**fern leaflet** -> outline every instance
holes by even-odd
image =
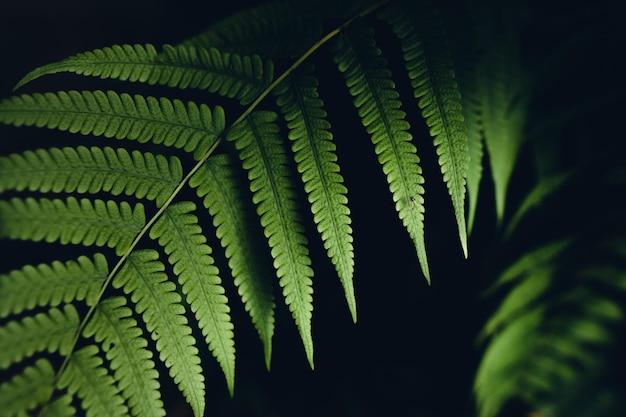
[[[3,415],[10,416],[23,416],[25,411],[32,410],[49,399],[52,394],[55,374],[51,364],[47,359],[40,359],[36,361],[34,365],[26,367],[21,373],[17,374],[9,381],[4,382],[0,386],[0,405]]]
[[[194,338],[185,315],[185,308],[182,303],[182,298],[176,291],[176,287],[164,271],[165,267],[158,259],[158,252],[151,250],[139,250],[133,252],[128,258],[126,263],[114,278],[112,284],[116,288],[122,288],[126,294],[131,294],[131,299],[135,304],[135,311],[141,315],[160,355],[162,362],[169,368],[169,372],[197,416],[204,416],[205,398],[204,379]]]
[[[352,279],[354,270],[354,257],[352,241],[352,232],[346,195],[347,190],[343,183],[343,179],[339,172],[332,135],[329,130],[330,125],[326,120],[327,113],[323,108],[323,103],[318,95],[316,79],[308,74],[313,68],[298,70],[276,90],[278,104],[283,112],[289,129],[289,138],[292,142],[292,148],[309,200],[314,219],[327,251],[339,275],[353,320],[357,320],[356,303]]]
[[[262,61],[258,55],[244,56],[220,52],[214,48],[209,49],[181,46],[164,45],[160,55],[151,44],[146,45],[117,45],[78,54],[55,63],[49,64],[32,71],[16,84],[16,89],[42,76],[62,72],[71,72],[87,76],[97,76],[101,78],[111,78],[134,82],[143,82],[181,88],[196,88],[219,94],[226,97],[238,99],[242,105],[248,104],[256,98],[273,79],[273,67],[271,61]]]
[[[229,391],[233,394],[234,390],[235,351],[233,337],[233,326],[230,319],[228,301],[211,254],[213,250],[207,244],[197,219],[191,212],[195,210],[195,204],[190,202],[180,202],[170,206],[150,230],[150,237],[158,241],[168,255],[168,260],[172,265],[192,310],[195,314],[200,328],[205,336],[209,348],[220,364],[225,375]]]
[[[79,200],[69,196],[65,202],[59,199],[51,200],[43,198],[37,200],[33,198],[22,199],[14,198],[9,201],[0,201],[0,236],[16,239],[26,239],[36,241],[44,240],[50,242],[58,240],[62,244],[78,244],[114,247],[118,254],[124,253],[136,235],[145,223],[144,207],[138,203],[134,208],[124,201],[118,205],[115,201],[90,200],[84,199]]]
[[[5,275],[0,275],[0,317],[5,317],[11,314],[18,314],[25,310],[29,310],[39,306],[48,306],[55,307],[62,303],[85,300],[88,305],[93,305],[108,274],[108,269],[106,258],[101,254],[95,254],[93,260],[85,256],[81,256],[77,260],[64,263],[55,260],[51,265],[43,264],[36,266],[26,266],[19,270],[12,271]]]
[[[405,2],[401,8],[398,4],[393,4],[383,12],[383,16],[389,23],[400,41],[407,69],[422,115],[430,129],[439,158],[439,165],[453,203],[461,244],[466,258],[468,254],[465,214],[465,189],[469,158],[466,131],[462,113],[461,98],[452,67],[449,49],[441,20],[433,5],[427,0],[417,2],[418,6]]]
[[[623,258],[618,260],[619,266],[614,268],[611,264],[616,260],[610,252],[623,244],[623,239],[606,244],[590,243],[590,247],[601,246],[601,259],[586,247],[564,246],[566,241],[556,242],[545,246],[545,252],[524,256],[503,274],[496,285],[506,282],[512,289],[483,329],[483,336],[491,337],[477,373],[474,387],[481,417],[494,417],[510,399],[519,398],[537,410],[550,409],[556,415],[570,415],[581,403],[585,406],[596,399],[585,396],[589,386],[595,384],[594,375],[603,368],[605,350],[611,339],[613,325],[623,320],[624,312],[619,300],[624,294]],[[576,252],[583,248],[583,256]]]
[[[372,38],[373,32],[366,27],[350,28],[346,36],[341,36],[335,47],[335,60],[346,81],[362,122],[370,135],[383,170],[386,175],[396,208],[402,221],[414,243],[423,273],[430,284],[430,276],[424,241],[424,192],[422,172],[415,146],[411,143],[412,137],[408,131],[410,126],[405,119],[405,113],[399,110],[401,103],[385,59],[380,56],[381,52]]]
[[[189,186],[196,188],[197,195],[202,198],[205,206],[213,218],[216,234],[225,250],[229,266],[240,296],[256,328],[264,347],[266,368],[270,367],[274,326],[274,298],[271,289],[269,268],[263,268],[267,263],[260,250],[263,246],[262,240],[255,238],[258,231],[252,228],[252,215],[247,212],[243,193],[233,164],[226,155],[215,155],[208,159],[201,169],[190,179]]]
[[[52,148],[48,150],[27,151],[22,154],[16,154],[0,158],[0,192],[10,189],[46,192],[62,192],[95,193],[103,191],[116,195],[124,194],[156,201],[157,206],[162,205],[182,179],[182,167],[179,159],[173,156],[169,158],[159,155],[135,151],[129,152],[122,148],[118,149],[80,146],[76,148]]]
[[[48,313],[38,313],[34,317],[28,316],[19,322],[11,321],[5,326],[0,328],[0,348],[3,353],[0,363],[0,369],[5,369],[12,364],[41,351],[58,352],[65,355],[69,352],[74,335],[78,328],[79,321],[77,310],[69,303],[64,308],[63,312],[56,308],[50,309]]]
[[[274,265],[284,297],[299,330],[310,366],[313,368],[313,343],[311,334],[312,302],[312,280],[313,272],[307,246],[307,241],[296,205],[294,188],[287,169],[288,162],[285,150],[278,135],[278,127],[275,122],[277,115],[269,112],[254,112],[245,121],[235,126],[228,134],[228,140],[233,142],[243,163],[243,168],[247,170],[254,202],[271,249]]]
[[[99,303],[95,313],[83,333],[85,337],[94,336],[95,340],[100,343],[110,363],[110,367],[114,372],[114,376],[134,416],[141,417],[164,416],[165,412],[159,390],[158,373],[152,360],[152,352],[146,348],[148,342],[142,336],[142,331],[137,325],[136,320],[131,317],[132,311],[126,307],[126,299],[122,297],[112,297]]]
[[[109,375],[103,366],[103,361],[98,355],[99,350],[96,345],[89,345],[73,353],[65,372],[60,377],[58,383],[59,388],[66,388],[70,394],[77,394],[82,401],[82,405],[87,417],[105,416],[116,417],[123,417],[128,415],[128,410],[123,399],[119,394],[119,390],[113,377]]]
[[[138,95],[119,94],[113,91],[104,92],[100,91],[70,91],[64,92],[16,96],[0,101],[0,123],[43,127],[76,133],[135,140],[143,143],[150,141],[154,143],[183,149],[188,152],[193,152],[198,159],[213,145],[225,126],[224,114],[221,107],[217,107],[212,111],[204,104],[199,106],[192,102],[184,103],[179,100],[160,99]]]
[[[499,5],[481,17],[481,22],[486,22],[482,27],[478,41],[486,50],[478,64],[478,75],[479,95],[486,146],[489,153],[489,159],[495,188],[496,212],[499,221],[503,220],[506,198],[506,192],[510,177],[513,171],[520,147],[525,138],[523,132],[526,116],[525,99],[521,94],[527,87],[523,81],[520,59],[519,42],[516,38],[519,29],[518,4],[505,6]],[[506,18],[499,14],[507,14]]]

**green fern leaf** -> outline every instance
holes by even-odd
[[[498,309],[489,319],[484,327],[480,337],[485,338],[494,334],[518,315],[524,313],[533,308],[534,304],[544,295],[550,284],[550,279],[554,272],[549,266],[541,268],[536,267],[531,276],[525,279],[521,279],[502,301]]]
[[[212,248],[206,244],[206,240],[198,223],[198,218],[191,213],[196,209],[195,204],[190,202],[181,202],[168,207],[160,218],[150,230],[150,237],[158,241],[165,250],[177,276],[188,301],[212,353],[220,364],[225,375],[229,391],[232,396],[234,392],[235,360],[234,335],[227,298],[219,276],[219,272],[211,256]]]
[[[507,296],[482,331],[491,338],[477,373],[474,387],[481,417],[495,417],[507,401],[515,398],[520,399],[536,409],[547,406],[557,415],[571,415],[569,403],[580,404],[579,396],[585,402],[588,387],[597,383],[596,375],[606,362],[607,346],[611,343],[615,325],[623,321],[624,311],[620,301],[624,295],[622,257],[614,268],[616,258],[604,254],[612,250],[601,251],[600,259],[586,247],[576,247],[561,241],[544,246],[544,251],[535,251],[524,256],[502,274],[496,285],[506,282],[512,286]],[[623,238],[600,245],[615,248],[623,244]],[[599,243],[585,241],[584,245],[597,249]],[[611,269],[618,273],[612,275]]]
[[[226,155],[215,155],[210,158],[189,181],[189,185],[196,188],[197,193],[213,218],[213,224],[216,230],[216,234],[225,250],[229,266],[240,296],[256,328],[264,347],[266,368],[270,367],[272,348],[272,339],[274,331],[274,300],[271,285],[269,268],[263,269],[264,265],[268,264],[258,249],[264,246],[262,238],[256,239],[258,231],[252,227],[252,215],[248,213],[247,206],[244,202],[245,197],[235,167]]]
[[[21,269],[12,271],[5,275],[0,275],[0,317],[5,317],[11,314],[18,314],[25,310],[46,306],[55,307],[62,303],[85,300],[88,305],[93,305],[108,274],[108,269],[106,258],[101,254],[94,254],[93,260],[85,256],[81,256],[77,260],[64,263],[55,260],[51,265],[43,264],[36,266],[26,266]]]
[[[288,161],[285,150],[278,134],[279,130],[276,124],[277,114],[268,112],[254,112],[228,133],[228,140],[232,141],[237,149],[244,168],[247,171],[254,202],[271,249],[274,265],[284,297],[298,328],[310,366],[314,368],[313,357],[313,344],[311,332],[312,304],[312,280],[313,272],[307,246],[307,240],[297,208],[295,192],[287,169]]]
[[[400,5],[394,3],[384,12],[383,17],[388,21],[399,40],[402,48],[407,69],[421,113],[430,129],[430,133],[434,140],[444,181],[447,185],[452,200],[458,227],[458,231],[463,251],[467,258],[467,234],[465,218],[465,187],[469,160],[468,141],[462,111],[461,99],[452,65],[449,49],[441,20],[437,12],[428,0]]]
[[[11,189],[47,192],[61,192],[96,193],[103,191],[116,195],[124,194],[156,201],[158,206],[162,205],[182,179],[182,167],[179,159],[175,157],[167,158],[161,155],[136,151],[129,152],[122,148],[118,149],[80,146],[76,148],[52,148],[48,150],[27,151],[22,154],[16,154],[0,158],[0,192]]]
[[[200,47],[214,47],[223,51],[234,52],[242,54],[257,54],[269,58],[292,58],[300,54],[322,37],[323,26],[317,8],[313,10],[304,10],[298,3],[287,1],[272,1],[242,11],[216,23],[208,30],[186,41],[182,44]]]
[[[137,234],[145,224],[145,216],[143,206],[139,203],[133,209],[126,201],[119,204],[113,201],[92,200],[84,199],[79,200],[69,196],[65,202],[59,199],[51,200],[43,198],[37,200],[33,198],[22,199],[14,198],[9,201],[0,201],[0,236],[15,239],[25,239],[35,241],[44,240],[48,242],[58,241],[62,244],[77,244],[115,247],[117,254],[123,254]]]
[[[278,104],[281,108],[289,129],[289,139],[293,141],[292,148],[309,200],[316,224],[327,251],[339,275],[354,323],[357,319],[356,303],[352,278],[354,270],[354,254],[352,242],[352,232],[346,195],[347,191],[340,174],[332,136],[329,130],[330,126],[326,119],[327,114],[323,107],[323,103],[318,94],[318,80],[308,74],[313,68],[298,70],[276,90]]]
[[[515,213],[512,217],[505,232],[505,236],[510,237],[517,227],[522,218],[531,210],[542,203],[545,199],[551,195],[572,177],[572,172],[565,172],[563,173],[554,174],[541,179],[528,194]]]
[[[79,320],[77,310],[69,303],[64,308],[63,312],[56,308],[50,309],[48,313],[39,313],[33,317],[29,316],[20,321],[11,321],[6,326],[0,327],[0,349],[3,353],[0,359],[0,369],[5,369],[12,364],[41,351],[58,352],[63,355],[67,355],[71,348],[71,344],[79,326]]]
[[[468,227],[468,234],[471,233],[477,210],[478,197],[482,175],[483,163],[484,141],[482,123],[478,113],[478,105],[464,96],[462,97],[463,109],[463,115],[467,128],[468,150],[469,159],[467,173],[468,214],[467,229]]]
[[[4,382],[0,386],[0,407],[3,416],[24,416],[26,411],[32,410],[49,399],[53,390],[55,373],[49,361],[45,359],[38,359],[35,364],[26,368],[20,373],[16,375],[9,381]]]
[[[132,96],[111,91],[106,92],[98,91],[70,91],[64,92],[15,96],[0,101],[0,123],[44,127],[88,135],[103,136],[110,138],[137,140],[142,143],[147,141],[183,149],[188,152],[193,152],[198,159],[213,145],[225,127],[223,108],[217,107],[212,111],[204,104],[199,106],[192,102],[184,103],[179,100],[160,99],[138,95]]]
[[[501,332],[497,336],[489,346],[483,357],[475,378],[474,389],[478,404],[480,417],[494,417],[508,398],[512,398],[517,391],[518,380],[510,375],[517,365],[521,353],[530,351],[535,330],[540,323],[544,312],[544,308],[536,308],[520,315],[514,326],[508,326]]]
[[[82,401],[82,407],[86,412],[87,417],[109,416],[114,417],[124,417],[128,415],[128,410],[113,378],[103,366],[103,361],[98,355],[98,348],[94,345],[89,345],[73,353],[66,369],[59,379],[58,384],[60,389],[66,388],[70,394],[77,394]]]
[[[16,89],[42,76],[62,72],[70,72],[88,76],[97,76],[101,78],[111,78],[134,82],[144,82],[152,85],[156,84],[182,88],[196,88],[219,94],[226,97],[239,99],[242,104],[249,104],[271,83],[273,76],[273,64],[269,61],[263,62],[258,55],[240,56],[227,53],[221,53],[215,48],[206,49],[192,47],[163,45],[163,51],[159,55],[153,45],[117,45],[78,54],[58,62],[40,67],[30,72],[16,85]]]
[[[350,35],[341,37],[335,48],[335,60],[339,69],[343,73],[362,121],[375,146],[375,151],[386,175],[396,208],[403,223],[414,243],[423,273],[430,284],[430,276],[424,241],[424,193],[422,172],[415,146],[411,143],[412,137],[408,131],[410,127],[403,111],[399,110],[401,103],[385,59],[381,57],[381,51],[376,46],[372,38],[373,34],[370,29],[361,27],[347,31]]]
[[[140,250],[132,252],[125,264],[114,278],[112,284],[114,288],[122,288],[126,294],[130,294],[137,313],[141,315],[160,355],[160,359],[169,369],[170,376],[177,384],[197,417],[204,415],[205,399],[204,379],[200,365],[200,360],[191,328],[189,327],[181,297],[176,291],[176,285],[168,279],[164,266],[158,259],[158,252],[151,250]]]
[[[114,372],[114,378],[118,382],[123,394],[134,416],[141,417],[165,416],[165,412],[159,390],[158,373],[152,360],[152,352],[146,348],[148,342],[142,336],[142,331],[137,325],[136,320],[131,317],[132,311],[126,307],[126,299],[122,297],[113,297],[105,300],[98,304],[96,311],[83,333],[85,337],[94,336],[95,340],[100,343],[110,363],[110,367]]]
[[[569,239],[564,239],[559,241],[549,243],[525,254],[507,268],[500,276],[494,285],[492,286],[491,291],[499,287],[504,284],[521,279],[534,272],[546,268],[552,262],[554,258],[558,256],[571,246],[573,240]]]
[[[478,80],[481,76],[478,64],[483,46],[481,42],[477,42],[477,37],[484,25],[481,4],[477,3],[462,2],[457,12],[446,14],[446,26],[450,28],[449,35],[450,43],[453,49],[452,53],[455,63],[455,73],[461,94],[462,114],[465,122],[468,145],[469,160],[468,164],[467,177],[468,210],[467,221],[468,234],[470,234],[474,223],[477,210],[478,197],[483,173],[484,143],[484,132],[482,108],[481,104],[482,96]]]
[[[504,6],[490,7],[488,14],[481,16],[481,32],[477,41],[485,48],[482,58],[478,63],[478,73],[479,95],[484,133],[495,188],[496,212],[499,221],[503,220],[508,184],[516,162],[519,150],[525,138],[523,130],[526,118],[525,99],[521,98],[521,92],[528,88],[523,79],[519,47],[521,43],[517,37],[520,30],[519,23],[517,3]]]
[[[76,414],[76,409],[72,405],[72,397],[66,394],[44,405],[37,417],[75,417],[77,413]],[[52,384],[52,380],[50,383]]]

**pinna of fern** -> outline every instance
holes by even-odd
[[[600,404],[599,392],[608,387],[599,386],[596,380],[607,372],[605,358],[615,334],[615,326],[623,322],[624,312],[620,301],[624,296],[624,277],[615,261],[623,262],[623,238],[605,243],[606,256],[581,256],[577,251],[594,252],[574,245],[573,239],[558,242],[539,248],[521,258],[502,273],[495,285],[501,289],[508,288],[508,293],[485,326],[481,337],[490,340],[477,372],[474,386],[480,416],[487,417],[497,416],[506,404],[514,400],[522,400],[530,409],[556,416],[585,415],[586,409],[599,411],[605,407],[614,408],[617,404]],[[575,261],[559,262],[563,257],[574,257]]]
[[[67,284],[48,294],[44,287],[37,303],[26,300],[11,307],[10,324],[36,306],[56,308],[60,300],[70,306],[86,300],[89,311],[76,328],[76,338],[93,344],[67,351],[53,346],[66,359],[54,378],[55,396],[20,402],[19,411],[39,406],[70,413],[67,399],[77,395],[88,415],[163,415],[152,359],[142,328],[153,341],[159,357],[196,415],[204,415],[205,391],[199,352],[188,318],[188,307],[194,314],[205,341],[224,371],[229,389],[233,390],[235,349],[228,302],[194,203],[174,200],[187,185],[195,189],[211,216],[240,295],[263,341],[268,367],[274,323],[272,297],[266,284],[255,282],[257,265],[245,263],[237,252],[251,248],[246,242],[249,232],[238,225],[249,216],[231,193],[226,165],[221,165],[215,149],[229,140],[248,178],[248,185],[283,294],[301,335],[309,363],[313,366],[313,344],[311,333],[313,274],[301,213],[297,204],[297,182],[289,169],[289,153],[275,111],[252,111],[270,90],[276,93],[278,107],[287,122],[288,137],[318,231],[342,282],[352,317],[357,320],[352,281],[354,265],[350,221],[346,195],[322,99],[318,95],[314,70],[298,63],[274,80],[272,62],[255,55],[239,55],[235,44],[229,53],[197,42],[193,45],[165,46],[160,54],[151,45],[117,46],[88,52],[40,68],[25,76],[18,87],[45,75],[63,72],[183,88],[197,88],[251,105],[236,122],[228,126],[222,107],[108,91],[73,91],[15,96],[0,102],[0,121],[7,124],[45,127],[75,133],[151,143],[160,147],[173,147],[196,160],[190,167],[181,166],[181,158],[109,148],[55,148],[13,155],[0,161],[0,175],[7,189],[48,195],[56,193],[106,193],[155,202],[154,207],[134,202],[68,197],[64,200],[33,197],[14,198],[1,204],[0,234],[4,237],[112,247],[116,252],[111,269],[94,271],[92,262],[79,257],[80,266],[100,287],[96,297]],[[369,29],[360,22],[360,27],[345,30],[334,49],[334,59],[346,82],[367,133],[371,137],[399,215],[415,244],[424,275],[430,280],[424,241],[423,180],[416,151],[394,82]],[[433,134],[444,178],[453,201],[463,250],[467,253],[463,212],[467,151],[459,110],[460,97],[445,59],[431,64],[429,51],[408,51],[406,60],[423,115]],[[65,282],[58,263],[10,272],[0,282],[15,291],[28,288],[27,276],[50,277]],[[34,372],[50,374],[47,362],[40,362],[0,387],[2,391],[24,387]],[[412,39],[414,27],[395,23],[392,11],[386,16],[402,39]],[[141,248],[143,236],[147,234],[159,244],[159,251]],[[110,283],[129,297],[104,297]],[[64,165],[80,161],[80,178]],[[128,299],[143,324],[129,317]],[[162,257],[167,260],[176,280],[168,278]],[[118,340],[130,341],[129,349],[118,349]],[[303,54],[305,59],[332,36]],[[86,221],[65,229],[78,216]],[[101,255],[95,255],[94,262],[102,266]],[[41,161],[44,174],[35,168]],[[310,46],[305,39],[299,49]],[[154,399],[150,406],[142,398]],[[30,173],[20,179],[23,169]],[[131,383],[143,378],[143,384]]]

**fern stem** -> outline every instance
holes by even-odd
[[[108,275],[102,286],[100,291],[94,302],[81,322],[76,332],[69,351],[55,376],[54,385],[58,383],[60,377],[67,367],[81,335],[101,300],[111,281],[143,237],[171,204],[195,173],[202,167],[232,128],[245,120],[268,95],[317,50],[337,35],[357,19],[366,16],[392,0],[382,0],[365,9],[332,30],[314,44],[305,52],[288,68],[267,87],[246,109],[237,119],[218,136],[213,144],[190,170],[172,192],[168,198],[140,231]],[[38,415],[41,416],[42,409]]]
[[[319,40],[305,52],[286,70],[269,85],[234,123],[233,126],[245,120],[256,107],[280,84],[295,70],[319,48],[342,31],[357,19],[368,15],[392,0],[381,0],[381,1],[360,12],[348,20],[331,31]]]

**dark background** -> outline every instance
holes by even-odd
[[[383,174],[373,152],[355,155],[347,146],[352,142],[368,142],[345,92],[322,84],[320,91],[330,113],[353,215],[356,267],[354,279],[359,313],[358,324],[353,324],[343,298],[341,286],[318,241],[310,242],[316,276],[313,326],[316,370],[310,371],[294,324],[282,300],[277,298],[277,321],[271,372],[265,370],[261,345],[230,283],[225,282],[233,310],[238,358],[235,397],[230,399],[220,370],[211,357],[203,359],[207,381],[207,415],[222,416],[466,416],[473,415],[472,379],[482,351],[474,339],[492,306],[478,295],[505,260],[493,255],[502,253],[492,243],[494,232],[491,192],[486,181],[474,235],[470,238],[470,259],[463,260],[449,199],[436,162],[436,155],[422,125],[416,124],[414,132],[426,177],[426,237],[433,285],[428,288],[420,271],[414,248],[395,213]],[[76,53],[121,43],[174,44],[198,33],[218,19],[254,2],[132,1],[91,2],[62,0],[53,2],[37,1],[3,2],[0,6],[0,98],[9,97],[14,84],[28,71]],[[90,143],[88,139],[56,131],[0,126],[0,156],[17,150]],[[0,274],[25,264],[36,264],[57,259],[70,259],[71,248],[51,249],[41,244],[2,241]],[[87,88],[92,85],[127,91],[141,91],[142,87],[119,83],[99,83],[70,75],[55,75],[27,86],[19,92],[50,91]],[[185,402],[162,372],[168,416],[192,415]],[[327,73],[329,84],[341,81],[338,74]],[[93,144],[117,145],[96,137]]]

